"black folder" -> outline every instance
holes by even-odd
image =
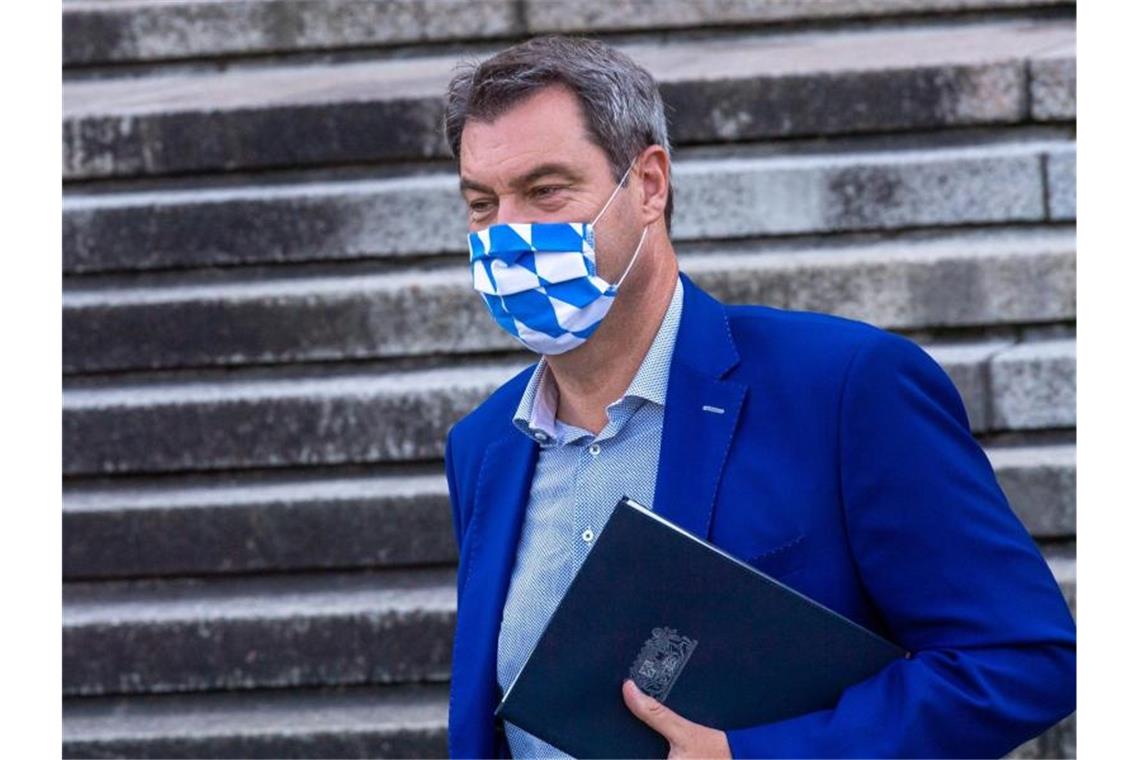
[[[625,704],[620,691],[625,677],[633,678],[640,688],[689,720],[723,730],[771,722],[834,706],[844,689],[871,676],[896,659],[910,657],[910,653],[672,523],[625,496],[620,499],[523,666],[506,691],[494,713],[575,758],[665,758],[669,742],[635,716]]]

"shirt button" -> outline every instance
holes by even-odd
[[[582,534],[582,539],[587,543],[591,541],[594,537],[593,531],[587,528]]]
[[[546,434],[540,431],[534,433],[536,438],[540,441],[544,442],[549,438]]]
[[[597,456],[600,452],[600,444],[594,443],[589,447],[589,451],[593,456]]]

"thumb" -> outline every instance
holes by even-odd
[[[641,691],[633,680],[627,678],[623,683],[623,696],[628,707],[636,716],[671,742],[680,735],[680,731],[688,721],[657,700]]]

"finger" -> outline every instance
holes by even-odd
[[[643,693],[631,679],[626,679],[623,683],[623,696],[628,707],[636,716],[671,742],[680,740],[685,729],[691,722],[681,716],[649,695]]]

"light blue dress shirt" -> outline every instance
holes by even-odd
[[[522,667],[622,494],[652,508],[660,449],[670,363],[682,311],[683,285],[678,277],[673,296],[654,341],[624,395],[607,407],[607,422],[595,438],[590,431],[556,420],[558,386],[548,376],[546,357],[541,358],[521,398],[513,421],[520,431],[539,443],[540,449],[503,614],[498,643],[497,679],[504,692]],[[506,720],[504,727],[513,758],[567,758],[566,754]]]

